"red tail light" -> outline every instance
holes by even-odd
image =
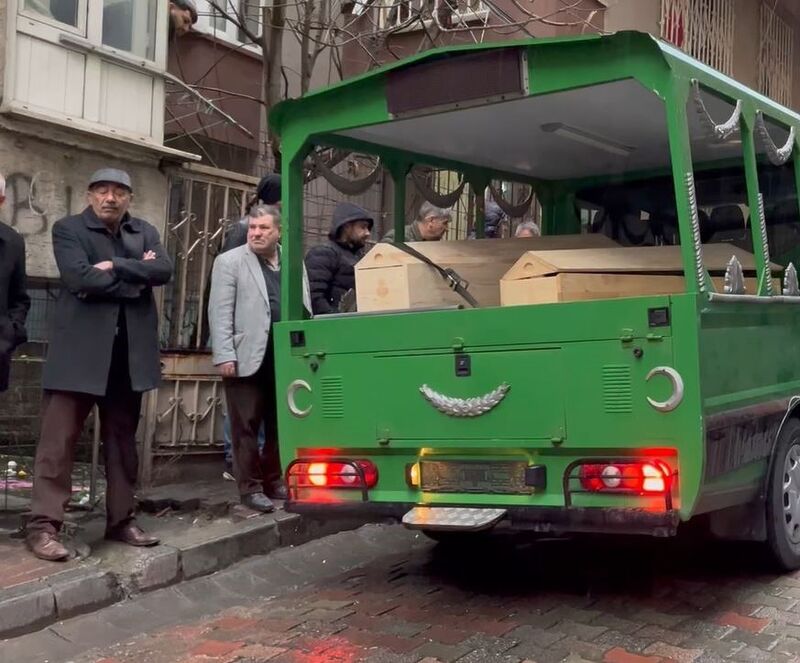
[[[640,462],[623,462],[588,464],[580,465],[580,482],[583,489],[592,492],[618,492],[644,494],[663,494],[671,489],[672,471],[663,461],[644,461]]]
[[[365,460],[342,461],[338,460],[330,461],[320,460],[305,462],[295,462],[289,468],[287,475],[287,482],[291,488],[333,488],[338,489],[349,488],[356,489],[373,488],[378,482],[378,469],[371,461]]]

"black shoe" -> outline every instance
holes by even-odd
[[[288,496],[288,492],[287,487],[284,481],[279,479],[279,480],[274,481],[267,486],[265,492],[267,496],[273,499],[286,500]]]
[[[267,496],[262,493],[258,492],[241,496],[241,503],[252,510],[267,513],[271,512],[276,508]]]

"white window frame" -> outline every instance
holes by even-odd
[[[261,45],[245,43],[239,39],[239,28],[233,22],[226,20],[225,30],[217,29],[214,25],[213,9],[207,0],[197,0],[198,14],[198,22],[193,26],[193,30],[221,42],[251,53],[261,54]],[[239,8],[243,3],[251,4],[258,2],[259,8],[267,5],[268,0],[238,0]],[[220,0],[219,4],[228,4],[231,0]]]
[[[388,20],[393,9],[402,5],[406,5],[416,12],[420,12],[425,5],[429,4],[430,0],[396,0],[392,2],[381,2],[377,8],[376,25],[377,30],[391,29],[404,22],[399,11],[393,24]],[[465,27],[472,23],[484,23],[488,20],[490,12],[488,6],[481,0],[464,0],[467,4],[468,8],[451,11],[456,26]],[[400,32],[422,30],[419,22],[414,22]],[[423,23],[425,28],[431,27],[435,22],[433,18],[424,18]],[[444,0],[433,0],[433,13],[437,11],[439,6]]]
[[[102,0],[79,0],[78,10],[79,14],[79,28],[56,21],[36,12],[24,8],[25,0],[9,0],[9,26],[15,26],[18,31],[49,42],[59,44],[73,44],[73,39],[64,39],[62,35],[73,36],[85,42],[84,46],[101,55],[105,53],[118,58],[128,59],[132,63],[144,63],[161,70],[166,70],[167,43],[166,34],[166,19],[168,0],[157,0],[156,11],[155,42],[154,55],[152,59],[137,55],[131,52],[104,45],[102,41],[102,29],[103,9]]]
[[[194,155],[163,146],[164,106],[164,80],[167,64],[168,0],[156,0],[156,37],[153,61],[102,44],[102,5],[100,0],[79,0],[81,31],[24,8],[23,0],[7,0],[4,93],[0,107],[0,113],[47,122],[149,148],[159,152],[191,160],[198,158]],[[81,53],[86,56],[84,100],[95,100],[100,94],[100,71],[104,62],[123,67],[151,76],[155,84],[150,121],[150,134],[146,136],[102,123],[93,117],[76,117],[53,110],[34,108],[15,98],[17,70],[16,47],[18,33],[57,45],[61,48]]]
[[[36,28],[36,24],[42,24],[42,30],[46,32],[49,27],[58,33],[67,32],[80,36],[86,37],[88,21],[87,14],[88,0],[79,0],[78,5],[78,26],[73,26],[55,20],[31,9],[26,8],[26,4],[25,0],[19,0],[18,15],[34,23],[31,27],[31,34]]]

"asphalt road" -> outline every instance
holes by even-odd
[[[217,574],[153,592],[91,614],[56,624],[38,633],[0,643],[0,661],[140,663],[285,662],[501,662],[602,661],[609,663],[660,663],[668,661],[800,661],[800,574],[771,573],[754,546],[686,541],[597,539],[541,540],[507,539],[484,545],[475,541],[445,547],[397,526],[368,526],[246,561]]]

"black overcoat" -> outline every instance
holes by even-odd
[[[11,358],[14,349],[27,339],[25,321],[30,304],[30,300],[26,290],[25,245],[22,236],[5,224],[0,223],[0,392],[5,391],[8,387]]]
[[[64,218],[55,223],[52,230],[53,248],[62,286],[53,317],[53,329],[43,376],[44,389],[80,392],[98,395],[105,395],[117,325],[122,305],[126,325],[131,386],[134,391],[141,392],[156,388],[160,381],[160,366],[157,312],[152,287],[168,283],[172,274],[172,264],[162,245],[156,228],[145,221],[126,214],[119,226],[125,257],[115,256],[113,238],[102,221],[88,207],[80,214]],[[92,266],[106,260],[113,261],[113,271],[103,271]],[[155,251],[156,259],[145,262],[142,258],[146,251]]]

